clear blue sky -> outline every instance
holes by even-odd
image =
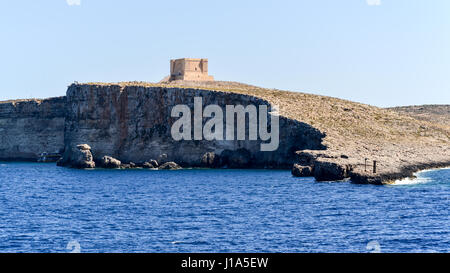
[[[253,84],[265,87],[307,92],[343,98],[379,106],[422,104],[450,104],[450,0],[336,0],[250,1],[238,0],[217,1],[213,0],[197,1],[80,0],[51,0],[0,0],[0,100],[16,98],[63,96],[68,85],[74,81],[84,82],[93,81],[113,82],[134,80],[157,82],[169,73],[169,59],[185,57],[209,57],[210,73],[218,80],[229,80]]]

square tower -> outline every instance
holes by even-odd
[[[192,81],[214,81],[213,76],[208,76],[208,59],[181,58],[183,59],[176,59],[170,61],[170,77],[169,81],[179,80]]]

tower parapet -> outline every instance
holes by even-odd
[[[170,76],[169,81],[179,80],[192,81],[214,81],[214,77],[209,75],[208,74],[208,59],[181,58],[183,59],[175,59],[170,61]]]

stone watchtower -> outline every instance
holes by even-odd
[[[208,76],[208,59],[181,58],[183,59],[176,59],[170,61],[170,76],[169,81],[179,80],[192,81],[214,81],[213,76]]]

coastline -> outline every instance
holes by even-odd
[[[379,154],[369,153],[359,153],[356,151],[347,150],[338,152],[333,152],[329,150],[319,151],[301,151],[297,152],[297,163],[293,165],[292,174],[297,177],[314,176],[317,181],[340,181],[346,179],[351,179],[351,182],[357,184],[369,184],[380,185],[391,184],[398,180],[414,177],[415,173],[420,171],[429,169],[450,167],[450,159],[444,149],[439,153],[431,154],[434,149],[421,153],[416,153],[414,147],[405,149],[396,146],[397,150],[394,150],[386,144],[378,147]],[[409,156],[407,160],[401,157]],[[395,153],[397,157],[390,156]],[[413,150],[414,154],[408,152]]]
[[[390,173],[385,173],[377,175],[350,173],[350,176],[343,179],[330,180],[325,182],[338,182],[347,181],[353,184],[391,185],[403,185],[420,183],[425,181],[416,181],[421,179],[419,174],[427,172],[450,169],[450,161],[445,163],[440,163],[422,164],[403,168],[404,172]],[[251,170],[256,170],[263,171],[267,170],[290,171],[286,168],[230,168],[185,167],[173,170]],[[81,170],[115,170],[119,171],[140,170],[145,170],[155,171],[159,168],[148,169],[143,167],[127,168],[122,167],[116,168],[94,167],[96,168],[85,168]],[[0,159],[0,165],[7,163],[34,163],[51,165],[49,164],[57,164],[54,162],[40,162],[33,160],[20,160],[16,159],[10,160]],[[319,183],[325,181],[315,181]],[[313,175],[309,177],[314,177]]]

